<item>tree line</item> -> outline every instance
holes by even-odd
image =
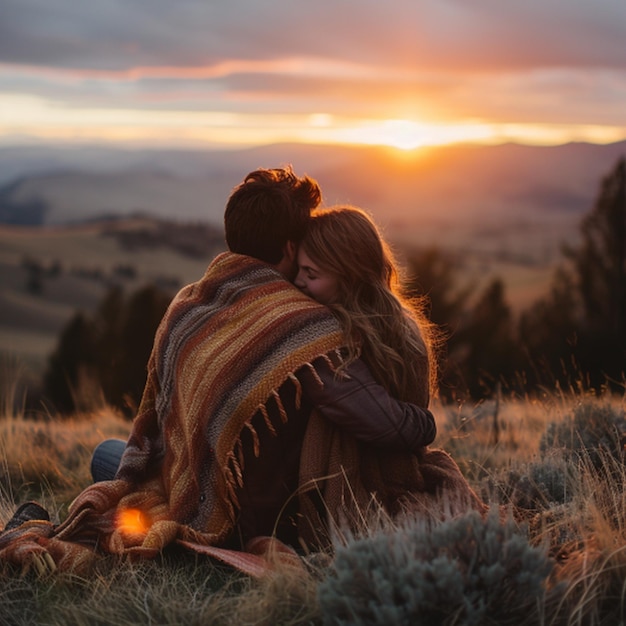
[[[431,319],[442,327],[447,336],[446,348],[441,357],[441,394],[446,399],[471,398],[475,400],[491,396],[497,389],[507,389],[512,393],[524,394],[557,387],[596,390],[624,391],[626,364],[626,160],[622,157],[603,179],[594,206],[580,223],[580,243],[576,246],[564,246],[561,262],[554,273],[548,293],[514,318],[506,299],[504,283],[497,278],[487,285],[472,305],[470,290],[458,287],[453,261],[436,250],[424,251],[409,258],[410,286],[415,293],[425,292],[431,300]]]
[[[624,391],[626,364],[626,159],[621,158],[602,181],[594,206],[580,223],[580,244],[563,248],[562,261],[554,274],[548,293],[523,311],[519,317],[514,317],[506,300],[504,281],[496,277],[477,295],[461,284],[453,257],[435,248],[411,252],[407,256],[407,291],[427,298],[430,319],[441,329],[445,339],[438,355],[440,394],[445,401],[478,400],[492,396],[498,390],[523,395],[557,387]],[[111,290],[93,316],[77,313],[62,332],[57,347],[50,358],[44,382],[45,394],[60,413],[72,413],[93,400],[93,393],[101,393],[104,401],[132,416],[140,400],[146,377],[146,366],[157,327],[173,295],[153,285],[129,295],[117,288]]]

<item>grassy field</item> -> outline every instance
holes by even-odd
[[[247,578],[207,558],[166,552],[155,562],[131,565],[106,562],[88,579],[56,575],[45,578],[5,576],[0,587],[0,624],[118,624],[392,624],[536,624],[617,625],[626,618],[626,473],[624,465],[625,398],[553,390],[538,398],[503,398],[473,406],[433,406],[440,427],[436,446],[450,451],[475,489],[493,506],[486,520],[469,515],[429,525],[418,520],[386,521],[379,527],[364,528],[362,537],[338,539],[333,552],[303,557],[301,567],[277,565],[273,573],[260,580]],[[55,521],[63,518],[72,499],[90,482],[88,466],[92,448],[105,437],[126,435],[131,425],[105,406],[98,411],[63,421],[32,421],[6,408],[0,419],[0,522],[5,523],[18,503],[32,497],[45,504]],[[5,397],[5,407],[13,406],[13,399]]]
[[[204,227],[190,227],[137,218],[114,222],[104,221],[57,228],[36,228],[0,226],[0,356],[7,355],[19,359],[26,371],[24,375],[33,387],[37,384],[45,368],[47,359],[54,349],[61,331],[77,311],[92,314],[112,287],[117,285],[129,293],[151,283],[174,294],[180,287],[201,278],[211,257],[225,247],[221,235]],[[205,254],[197,254],[200,248]]]
[[[431,624],[476,626],[504,624],[614,626],[626,619],[626,472],[624,468],[625,398],[595,396],[576,390],[549,390],[537,398],[500,398],[475,405],[434,405],[440,431],[435,445],[451,453],[476,491],[492,506],[493,514],[484,519],[470,515],[429,525],[420,520],[390,521],[363,527],[362,536],[339,539],[331,552],[303,557],[300,568],[278,563],[272,573],[261,580],[251,579],[209,559],[167,550],[157,561],[135,565],[104,560],[89,579],[72,576],[5,576],[0,583],[0,625],[173,624],[295,625],[300,624]],[[116,225],[124,231],[107,235],[102,224],[39,230],[0,228],[0,526],[8,520],[19,503],[35,498],[51,512],[54,522],[64,519],[72,499],[90,483],[89,462],[92,450],[103,438],[127,436],[131,425],[107,406],[63,420],[30,419],[19,411],[21,390],[40,375],[62,327],[76,310],[93,311],[112,284],[121,284],[130,291],[146,283],[160,283],[174,289],[201,276],[212,255],[183,254],[176,246],[189,244],[186,231],[173,228],[166,238],[156,223],[139,220]],[[464,281],[493,270],[505,275],[514,308],[520,307],[545,290],[552,261],[527,263],[504,253],[505,240],[499,249],[466,249]]]

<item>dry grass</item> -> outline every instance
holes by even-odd
[[[30,499],[41,501],[58,517],[63,515],[70,501],[91,482],[89,465],[93,450],[104,438],[115,437],[127,438],[131,424],[109,408],[97,412],[81,415],[66,421],[28,419],[22,415],[5,415],[0,421],[0,521],[7,521],[17,503]]]
[[[6,579],[0,591],[0,623],[21,626],[44,624],[51,626],[128,626],[142,624],[171,624],[229,626],[320,624],[315,596],[317,580],[304,572],[295,577],[292,571],[280,570],[262,581],[251,580],[205,560],[199,560],[188,554],[168,554],[156,561],[105,568],[90,579],[59,577],[45,582],[19,578]]]
[[[626,613],[626,473],[623,460],[605,452],[600,462],[582,454],[575,462],[560,449],[541,452],[541,441],[550,425],[569,419],[578,406],[609,407],[617,415],[624,412],[624,398],[553,393],[538,399],[503,399],[499,402],[459,407],[434,406],[440,427],[437,445],[451,452],[474,487],[485,496],[506,504],[525,503],[516,516],[521,527],[528,528],[530,543],[544,549],[556,563],[536,615],[526,617],[526,623],[549,625],[572,624],[590,626],[622,623]],[[107,563],[91,580],[66,578],[44,581],[13,579],[5,580],[0,595],[0,615],[9,615],[8,624],[113,624],[121,626],[132,624],[333,624],[332,618],[321,614],[316,595],[318,583],[326,576],[328,565],[308,566],[299,571],[278,567],[274,575],[260,581],[250,580],[212,562],[195,556],[167,553],[159,561],[137,565]],[[65,421],[33,420],[7,412],[0,419],[0,485],[0,522],[8,519],[17,503],[31,496],[41,501],[60,519],[72,498],[90,482],[88,467],[92,448],[105,437],[127,435],[130,424],[107,408]],[[565,486],[564,501],[555,501],[544,491],[532,469],[552,469],[552,462]],[[507,492],[512,475],[522,479]]]

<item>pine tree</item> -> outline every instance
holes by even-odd
[[[536,368],[537,382],[546,382],[545,373],[550,368],[555,379],[571,386],[582,385],[597,389],[606,385],[623,387],[626,367],[626,159],[621,158],[611,172],[603,179],[599,194],[592,210],[582,221],[580,226],[581,240],[579,245],[564,247],[565,263],[555,275],[550,294],[532,307],[521,319],[520,334],[528,351],[532,367]]]
[[[599,195],[592,211],[581,223],[582,243],[576,248],[566,249],[566,254],[572,263],[582,309],[583,329],[581,336],[580,354],[581,364],[590,374],[592,383],[601,384],[606,376],[610,379],[623,379],[626,362],[626,159],[621,158],[611,173],[604,178]]]

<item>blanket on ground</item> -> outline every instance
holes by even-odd
[[[269,266],[247,256],[224,253],[214,260],[201,280],[185,288],[174,298],[156,334],[144,393],[116,479],[90,486],[73,501],[67,519],[57,527],[45,521],[29,522],[0,536],[0,560],[24,567],[33,560],[64,570],[85,571],[98,554],[129,555],[150,558],[172,542],[201,546],[219,546],[236,524],[237,507],[236,486],[242,482],[241,432],[246,428],[253,430],[251,419],[259,410],[266,418],[267,429],[274,430],[265,406],[270,400],[282,408],[278,388],[290,378],[297,387],[299,383],[293,372],[340,348],[342,333],[330,311],[301,293]]]

